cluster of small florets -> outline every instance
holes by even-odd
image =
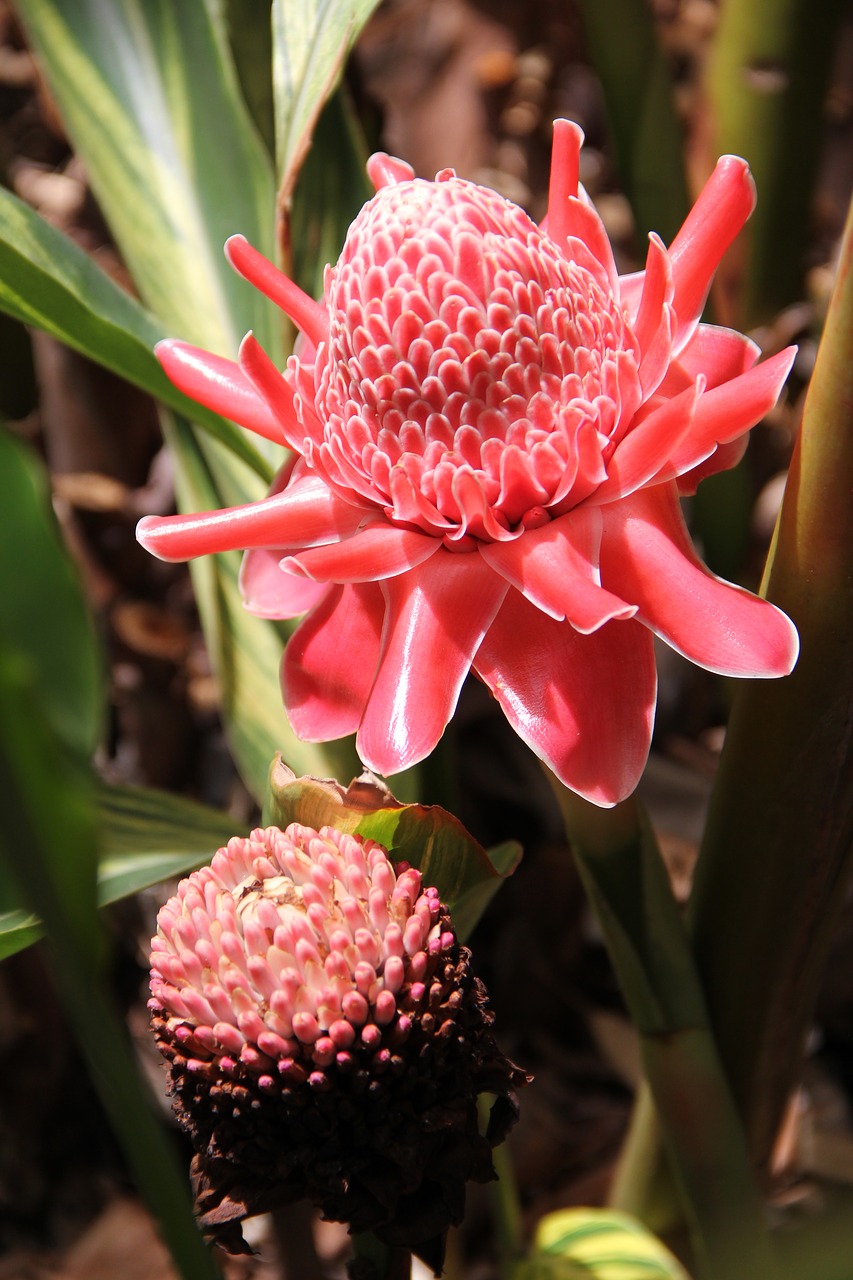
[[[240,1220],[305,1195],[330,1216],[416,1249],[437,1265],[447,1225],[461,1219],[465,1180],[493,1177],[490,1152],[514,1117],[513,1087],[525,1079],[499,1052],[488,1030],[492,1020],[481,983],[470,974],[468,950],[460,947],[436,889],[422,886],[420,872],[403,864],[394,869],[383,846],[330,828],[314,830],[294,823],[283,832],[273,827],[231,840],[206,867],[184,880],[159,915],[151,956],[151,1018],[160,1049],[169,1062],[175,1112],[197,1149],[193,1166],[201,1224],[232,1250],[241,1246]],[[502,1104],[487,1140],[478,1131],[476,1098],[485,1088],[501,1096]]]
[[[284,833],[275,828],[254,831],[247,840],[234,837],[210,864],[180,884],[178,894],[161,910],[151,955],[153,1003],[168,1011],[175,1039],[187,1053],[187,1069],[201,1074],[216,1059],[220,1070],[236,1070],[238,1062],[257,1074],[260,1088],[274,1088],[277,1078],[302,1081],[311,1062],[323,1070],[334,1062],[344,1068],[357,1037],[363,1046],[377,1046],[389,1024],[395,1023],[395,1040],[402,1043],[412,1023],[396,1005],[406,977],[409,981],[405,1003],[421,1005],[432,960],[455,941],[452,934],[442,939],[437,890],[422,890],[420,872],[409,867],[394,871],[383,848],[325,827],[318,833],[294,823]]]

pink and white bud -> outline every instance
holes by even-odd
[[[447,1226],[461,1214],[464,1181],[491,1177],[490,1151],[515,1116],[514,1088],[527,1078],[501,1055],[488,1031],[491,1022],[482,985],[470,974],[468,952],[460,946],[436,891],[422,887],[420,872],[404,864],[396,871],[382,845],[325,826],[318,831],[293,823],[285,831],[272,827],[232,839],[206,866],[185,879],[158,915],[158,932],[151,944],[151,1014],[158,1045],[169,1065],[175,1112],[195,1145],[194,1174],[200,1223],[230,1249],[241,1249],[239,1222],[246,1216],[306,1195],[329,1216],[413,1249],[438,1267]],[[500,1099],[488,1140],[478,1133],[477,1095],[488,1090]]]

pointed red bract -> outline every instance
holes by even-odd
[[[633,620],[613,622],[586,637],[566,624],[553,621],[517,593],[510,594],[475,658],[474,669],[493,692],[515,730],[565,784],[598,805],[611,806],[633,792],[645,764],[651,740],[656,694],[656,676],[652,637],[648,630]]]
[[[385,608],[381,589],[374,583],[327,587],[321,600],[296,630],[286,649],[282,666],[282,682],[284,698],[293,727],[299,736],[308,741],[325,741],[357,732],[372,688],[380,651],[380,642]]]
[[[440,552],[404,577],[389,578],[382,583],[386,606],[379,668],[358,733],[357,744],[362,760],[381,774],[391,773],[423,759],[435,747],[454,711],[461,687],[476,651],[507,592],[507,584],[487,569],[479,557]]]
[[[599,804],[614,804],[634,787],[648,752],[656,694],[652,631],[700,665],[730,674],[772,676],[789,671],[796,657],[796,633],[778,609],[710,575],[691,548],[677,496],[741,457],[749,429],[774,405],[793,357],[791,349],[757,366],[758,348],[743,335],[698,322],[714,270],[754,205],[754,187],[744,161],[723,157],[669,250],[651,234],[645,271],[619,279],[606,230],[578,181],[581,132],[575,123],[558,121],[546,221],[539,227],[518,206],[446,169],[427,183],[390,155],[375,155],[367,167],[377,193],[354,221],[337,264],[327,268],[323,300],[315,303],[239,236],[228,241],[227,254],[238,270],[284,310],[303,331],[284,372],[249,334],[236,364],[176,342],[162,347],[163,365],[183,390],[256,432],[284,442],[298,455],[265,501],[223,512],[142,520],[138,537],[155,554],[171,560],[238,547],[248,550],[240,581],[247,607],[267,618],[288,618],[309,611],[288,645],[283,664],[283,696],[297,734],[316,741],[354,733],[364,761],[387,774],[417,762],[432,750],[452,715],[464,676],[472,668],[493,691],[517,731],[566,784]]]
[[[640,618],[675,649],[702,667],[730,676],[780,676],[791,672],[798,654],[798,634],[786,615],[769,603],[712,575],[694,553],[674,490],[667,485],[635,494],[631,500],[604,509],[601,562],[602,582],[618,594],[637,603]]]
[[[728,155],[721,158],[668,251],[672,265],[674,292],[674,305],[681,329],[676,341],[679,350],[693,330],[704,305],[714,273],[723,255],[753,211],[756,199],[755,186],[746,163],[742,158]]]
[[[248,612],[260,617],[277,620],[284,620],[299,617],[312,609],[327,589],[327,583],[318,583],[301,576],[288,575],[281,569],[284,549],[252,548],[244,554],[239,577],[239,584],[244,606]]]
[[[185,343],[165,339],[156,345],[155,352],[169,379],[184,393],[199,403],[261,436],[281,445],[285,440],[276,417],[265,400],[257,394],[236,363]]]

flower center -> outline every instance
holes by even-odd
[[[328,346],[320,347],[315,372],[317,427],[310,449],[313,461],[331,480],[382,506],[390,518],[453,541],[510,537],[585,496],[603,477],[603,465],[618,419],[620,355],[627,352],[636,377],[636,347],[618,300],[611,295],[606,277],[582,244],[570,259],[518,208],[493,193],[446,174],[435,184],[415,180],[383,188],[354,222],[339,262],[326,279],[331,331]]]

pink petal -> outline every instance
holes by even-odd
[[[387,604],[380,665],[359,732],[357,746],[364,763],[381,774],[393,773],[419,761],[433,750],[452,714],[474,654],[509,588],[475,553],[453,553],[443,550],[405,575],[384,580],[381,585]]]
[[[631,426],[638,411],[643,403],[644,397],[640,382],[635,354],[631,351],[622,350],[616,353],[615,358],[606,360],[602,368],[602,394],[611,398],[616,407],[617,413],[616,423],[611,432],[611,439],[615,442],[620,440]]]
[[[569,232],[567,213],[569,199],[578,196],[579,158],[584,135],[579,126],[571,121],[563,119],[554,120],[548,204],[547,225],[548,233],[557,244],[564,245]]]
[[[315,346],[328,339],[328,315],[325,307],[316,302],[277,268],[241,235],[234,235],[229,238],[225,246],[225,254],[232,266],[261,292],[282,309]]]
[[[624,274],[619,277],[619,294],[620,300],[627,312],[632,328],[635,323],[645,285],[645,270]]]
[[[419,489],[408,474],[400,467],[392,467],[389,478],[390,498],[392,505],[385,509],[387,515],[397,520],[408,522],[430,529],[440,537],[454,529],[452,522],[440,514],[435,506]]]
[[[563,220],[566,229],[567,237],[575,237],[586,245],[604,272],[603,283],[618,297],[619,283],[611,244],[599,215],[591,205],[578,198],[570,197],[566,202]],[[553,235],[549,222],[549,235]]]
[[[279,426],[279,434],[291,448],[304,453],[303,444],[305,430],[301,417],[296,407],[293,388],[250,332],[243,338],[238,355],[239,366],[247,381],[266,405]]]
[[[643,290],[636,319],[633,328],[640,350],[639,376],[644,398],[650,396],[660,384],[668,368],[672,347],[673,312],[670,306],[673,290],[669,258],[659,237],[653,234],[650,238]]]
[[[698,401],[689,433],[679,441],[674,449],[666,467],[662,468],[661,479],[668,479],[686,472],[704,461],[718,444],[731,442],[752,428],[775,405],[794,360],[797,348],[790,347],[739,376],[703,394]]]
[[[692,496],[702,481],[710,476],[737,466],[745,454],[749,441],[748,433],[733,441],[719,446],[704,461],[676,479],[679,494],[683,496]]]
[[[366,167],[368,176],[377,191],[386,186],[393,185],[412,180],[415,176],[414,169],[405,162],[384,152],[378,152],[370,156]]]
[[[282,666],[282,682],[284,701],[293,729],[305,741],[325,741],[354,733],[358,727],[373,683],[380,651],[380,640],[385,603],[380,589],[373,583],[327,587],[321,601],[297,628],[287,645]]]
[[[603,459],[601,439],[593,423],[588,420],[580,423],[575,436],[574,449],[576,460],[576,475],[569,492],[562,501],[556,503],[550,509],[553,516],[565,514],[565,509],[572,509],[594,492],[606,480],[607,472]]]
[[[604,527],[600,557],[602,581],[609,589],[639,606],[638,617],[677,651],[704,668],[727,675],[767,677],[788,674],[798,655],[798,634],[789,619],[771,604],[712,575],[697,557],[684,524],[674,483],[636,492],[630,499],[602,508]]]
[[[557,620],[567,619],[576,630],[588,634],[614,618],[625,618],[633,615],[637,610],[601,588],[598,561],[602,525],[601,514],[597,508],[584,506],[576,509],[540,528],[528,530],[514,543],[481,544],[480,553],[484,560],[536,606]]]
[[[669,249],[669,255],[673,270],[674,304],[679,323],[676,347],[682,346],[689,337],[703,308],[713,275],[724,254],[755,207],[755,187],[746,162],[735,156],[722,156]]]
[[[280,566],[283,549],[256,548],[246,552],[241,565],[239,583],[243,604],[247,611],[257,616],[273,619],[290,619],[308,612],[318,601],[325,591],[327,584],[288,574]]]
[[[352,536],[334,545],[313,547],[282,560],[282,567],[286,572],[304,575],[317,581],[352,582],[374,581],[403,573],[426,560],[440,549],[441,543],[434,537],[410,530],[402,529],[381,520],[367,526]]]
[[[511,590],[474,659],[474,669],[496,696],[515,731],[542,758],[565,785],[599,805],[612,806],[634,790],[648,756],[657,690],[652,635],[633,620],[612,622],[590,635],[581,635],[567,623],[552,620],[517,592]]]
[[[296,547],[334,541],[355,532],[365,515],[364,509],[350,505],[331,492],[321,479],[312,473],[304,473],[281,491],[261,501],[218,511],[166,517],[144,517],[137,526],[137,538],[147,550],[162,560],[181,561],[208,553],[255,547]]]
[[[693,384],[700,373],[705,375],[709,390],[745,372],[755,364],[760,354],[760,348],[742,333],[715,325],[699,324],[690,340],[669,368],[667,375],[659,389],[660,394],[673,395]]]
[[[452,494],[460,510],[460,529],[446,536],[454,540],[468,535],[501,541],[515,536],[496,518],[492,505],[486,498],[481,479],[471,467],[466,464],[455,468],[452,474],[451,485]]]
[[[236,363],[185,343],[173,340],[164,340],[155,345],[155,352],[165,372],[174,385],[197,402],[263,437],[280,444],[285,441],[277,420],[249,382],[244,376]]]
[[[701,396],[703,381],[701,376],[696,385],[672,399],[665,401],[634,426],[617,446],[607,465],[607,478],[587,500],[590,504],[599,505],[623,498],[645,484],[659,473],[682,441],[692,432],[692,420]]]

